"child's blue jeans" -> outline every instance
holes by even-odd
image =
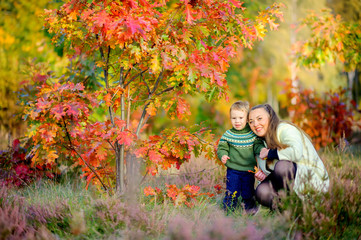
[[[246,171],[240,171],[229,168],[227,168],[227,179],[226,186],[227,188],[224,200],[223,201],[223,206],[225,210],[233,210],[237,207],[239,195],[242,197],[242,201],[244,205],[245,210],[249,210],[256,207],[254,183],[255,183],[254,173]]]

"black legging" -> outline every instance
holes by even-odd
[[[282,189],[289,191],[292,184],[290,183],[295,179],[297,168],[296,163],[289,161],[284,160],[280,160],[275,165],[274,169],[269,176],[267,176],[265,180],[260,183],[256,189],[255,195],[258,202],[262,205],[268,207],[273,210],[275,208],[273,199],[278,196],[278,191]]]

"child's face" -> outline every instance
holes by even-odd
[[[242,110],[231,110],[231,114],[230,114],[232,126],[237,130],[241,130],[242,129],[246,126],[247,120],[247,112],[246,112]]]

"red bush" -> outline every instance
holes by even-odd
[[[359,124],[354,119],[355,102],[348,99],[346,94],[346,90],[341,88],[337,91],[333,92],[334,91],[325,92],[323,97],[320,97],[314,90],[308,89],[295,89],[292,85],[291,81],[287,79],[285,86],[286,94],[288,99],[295,101],[292,105],[290,102],[287,108],[288,112],[291,113],[291,121],[293,122],[303,129],[312,139],[316,148],[319,149],[328,145],[338,145],[342,139],[349,137],[352,133],[352,127]]]
[[[51,179],[55,177],[55,172],[54,174],[53,168],[50,164],[36,165],[32,164],[31,160],[31,156],[26,156],[26,149],[21,147],[19,139],[15,139],[12,146],[8,150],[0,151],[0,185],[4,184],[7,186],[17,186],[17,187],[29,184],[30,183],[35,180],[46,177]]]

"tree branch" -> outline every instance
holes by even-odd
[[[177,86],[171,87],[169,87],[156,94],[156,96],[158,96],[166,92],[172,91],[173,90],[178,87],[182,87],[183,85],[183,83],[181,83]]]
[[[109,62],[111,49],[109,45],[108,47],[107,57],[105,60],[105,57],[104,52],[102,47],[99,48],[102,60],[104,61],[106,65],[104,69],[103,67],[104,76],[106,84],[106,88],[109,88],[108,77]]]
[[[132,68],[129,68],[126,73],[124,77],[123,76],[123,80],[124,82],[127,78]],[[137,63],[132,66],[133,67],[134,67],[139,64]]]
[[[68,131],[66,123],[64,117],[62,117],[66,134],[70,144],[70,149],[75,152],[78,156],[84,163],[95,175],[98,179],[106,191],[108,190],[106,186],[103,182],[100,177],[94,169],[90,166],[76,150],[74,147],[74,145],[72,143],[70,135]]]
[[[164,71],[164,70],[163,68],[159,75],[154,86],[152,91],[149,97],[151,97],[151,95],[153,95],[157,89],[160,81],[162,79]]]
[[[116,152],[115,146],[108,140],[107,141],[114,151]]]
[[[151,93],[151,91],[147,82],[144,80],[143,75],[140,76],[142,80],[145,84],[147,88],[148,92],[148,95],[152,94]]]
[[[141,75],[149,69],[150,68],[148,68],[144,70],[131,78],[128,82],[124,84],[124,87],[126,87],[139,76]]]
[[[140,119],[138,125],[136,132],[136,136],[139,137],[140,130],[143,125],[144,119],[146,114],[146,110],[148,106],[150,103],[149,101],[146,105],[145,103],[145,106],[144,106],[142,114]]]

